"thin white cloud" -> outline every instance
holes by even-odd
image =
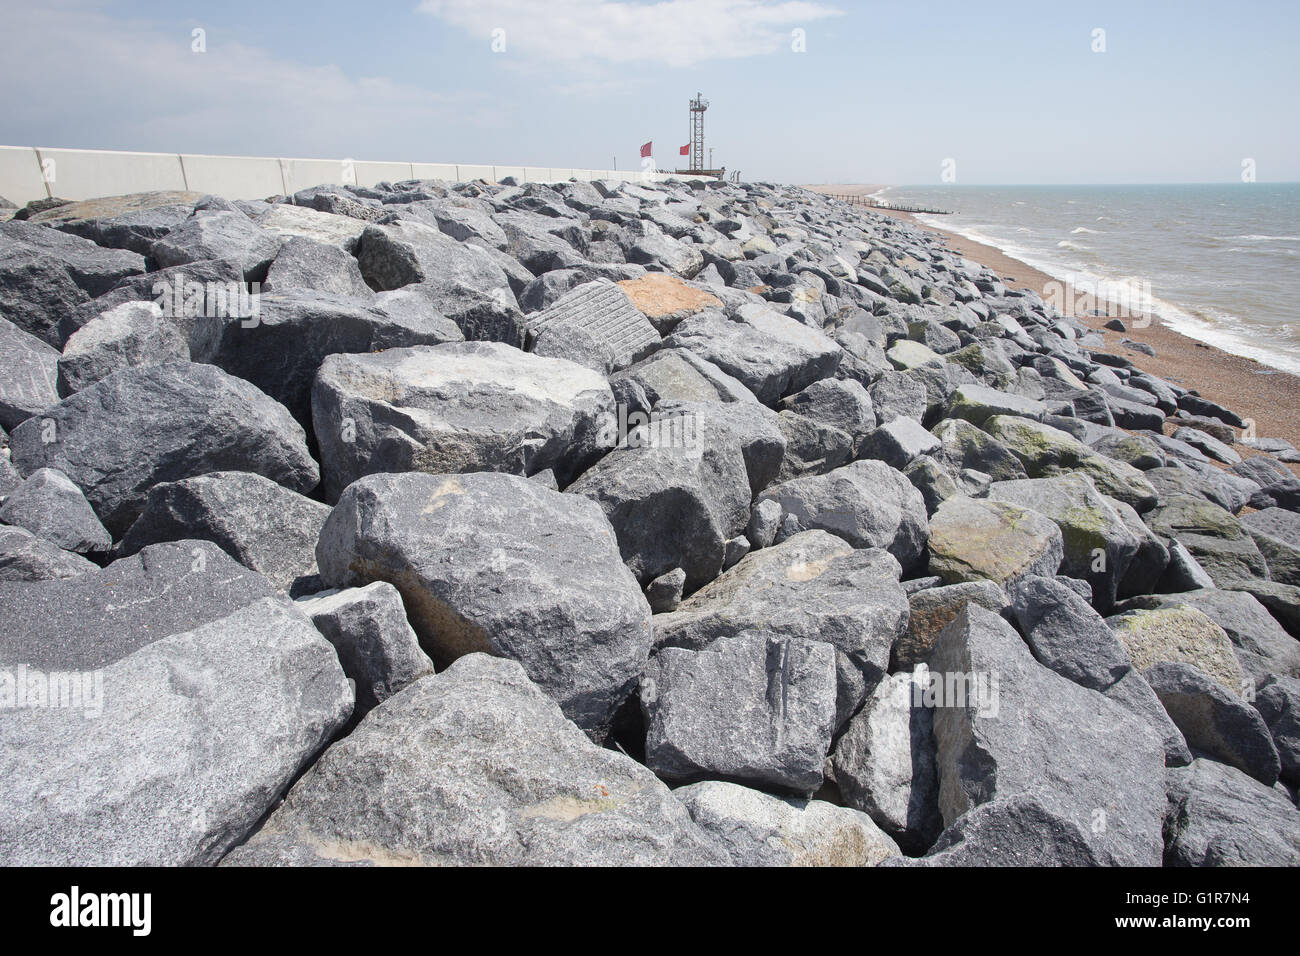
[[[663,0],[653,3],[618,2],[607,0],[422,0],[419,10],[482,39],[485,46],[496,36],[504,36],[506,51],[528,57],[579,66],[597,61],[619,64],[643,63],[682,67],[716,59],[733,59],[773,53],[790,47],[793,30],[844,13],[835,7],[804,0]]]
[[[191,27],[117,18],[92,0],[51,0],[40,5],[13,6],[5,12],[6,52],[0,59],[0,89],[5,89],[6,143],[14,138],[13,129],[57,130],[44,136],[60,140],[19,144],[45,146],[97,146],[166,151],[267,151],[281,155],[355,156],[359,158],[403,159],[405,152],[427,144],[428,132],[452,116],[472,122],[477,114],[489,125],[493,118],[480,95],[420,88],[383,77],[355,76],[335,64],[311,65],[282,58],[259,46],[235,41],[213,30],[207,35],[207,52],[192,52]],[[59,67],[50,68],[48,38],[57,38]]]

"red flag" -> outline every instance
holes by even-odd
[[[680,155],[689,155],[690,148],[690,144],[686,144],[680,148]]]
[[[640,156],[644,158],[652,156],[652,141],[642,145],[640,149]]]

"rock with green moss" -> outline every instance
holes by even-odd
[[[928,318],[908,322],[908,336],[909,340],[921,343],[936,353],[943,354],[954,352],[961,348],[961,341],[956,333],[933,320]]]
[[[1140,513],[1149,511],[1158,500],[1155,488],[1132,466],[1097,453],[1069,434],[1045,424],[1014,415],[998,415],[987,420],[983,426],[985,431],[1006,445],[1023,463],[1031,478],[1049,477],[1070,472],[1079,472],[1091,478],[1099,491],[1127,503]]]
[[[1115,429],[1088,443],[1093,450],[1112,459],[1126,463],[1142,471],[1166,466],[1166,457],[1158,445],[1148,437],[1140,434],[1131,434]]]
[[[1015,416],[1039,422],[1048,411],[1043,403],[978,384],[964,384],[955,389],[944,417],[964,419],[982,427],[988,420],[996,416]]]
[[[1048,517],[1009,503],[961,497],[946,500],[930,521],[930,570],[943,578],[946,585],[985,579],[1006,587],[1030,574],[1053,576],[1057,571],[1065,554],[1061,529]]]
[[[974,343],[946,355],[945,360],[951,364],[958,365],[966,369],[983,382],[995,388],[1006,388],[1017,380],[1017,369],[1009,360],[996,341],[987,341]]]
[[[1186,495],[1173,495],[1165,499],[1145,520],[1158,535],[1180,541],[1220,588],[1233,588],[1253,579],[1269,579],[1267,563],[1254,540],[1231,513],[1206,500]]]
[[[1234,648],[1236,656],[1245,673],[1257,680],[1271,674],[1300,678],[1300,642],[1291,637],[1258,599],[1246,592],[1209,587],[1173,594],[1153,594],[1136,597],[1124,603],[1124,610],[1186,606],[1199,610],[1224,629]]]
[[[940,421],[930,432],[941,442],[942,448],[934,455],[955,473],[959,473],[962,469],[971,468],[987,474],[995,481],[1013,480],[1027,478],[1028,474],[1020,460],[1009,448],[967,420],[958,418],[950,418]]]
[[[1121,581],[1138,552],[1140,541],[1085,475],[1073,474],[1049,478],[996,482],[990,487],[989,498],[1030,509],[1049,518],[1057,524],[1063,534],[1064,554],[1061,573],[1086,580],[1092,585],[1095,605],[1104,610],[1113,605]]]
[[[1127,650],[1135,668],[1142,671],[1158,663],[1169,662],[1189,664],[1198,668],[1233,694],[1240,695],[1247,685],[1243,670],[1235,654],[1230,640],[1222,628],[1201,611],[1188,606],[1145,610],[1130,610],[1108,618],[1107,622]]]

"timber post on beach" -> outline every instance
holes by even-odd
[[[911,213],[951,215],[953,211],[907,204],[897,204],[849,194],[824,193],[830,198],[868,207]]]

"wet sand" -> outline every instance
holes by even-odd
[[[1155,316],[1121,317],[1129,331],[1121,334],[1102,328],[1108,318],[1081,313],[1079,320],[1102,333],[1105,339],[1104,351],[1124,356],[1145,371],[1190,389],[1237,412],[1243,419],[1254,421],[1257,438],[1283,438],[1300,447],[1300,377],[1272,369],[1254,360],[1229,353],[1176,332]],[[909,213],[880,209],[871,210],[894,217],[941,237],[950,249],[995,271],[1009,287],[1029,289],[1047,297],[1044,290],[1060,286],[1060,281],[994,248],[919,222]],[[883,188],[877,185],[806,185],[812,191],[866,196]],[[1120,341],[1125,338],[1153,346],[1157,355],[1153,358],[1124,347]],[[1087,308],[1105,309],[1105,303],[1087,303]],[[1234,449],[1248,456],[1251,451],[1238,444]]]

